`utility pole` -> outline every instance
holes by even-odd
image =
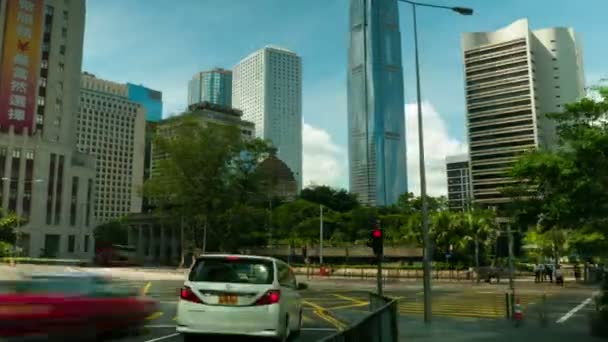
[[[323,230],[323,206],[321,203],[320,208],[320,226],[319,249],[319,259],[320,265],[323,265],[323,239],[324,235]]]

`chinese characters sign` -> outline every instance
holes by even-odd
[[[1,131],[7,131],[9,126],[14,126],[16,133],[21,133],[26,126],[31,135],[33,131],[37,101],[37,89],[38,75],[41,62],[42,29],[44,14],[44,1],[36,0],[8,0],[6,14],[6,22],[2,58],[0,66],[0,127]]]

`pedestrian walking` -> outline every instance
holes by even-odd
[[[546,265],[545,269],[551,283],[553,282],[553,273],[554,271],[552,265]]]
[[[545,269],[545,265],[543,264],[539,264],[538,267],[540,278],[540,282],[544,282],[545,280],[546,274]]]
[[[577,262],[574,266],[574,272],[575,280],[577,283],[580,281],[581,275],[581,271],[580,266]]]
[[[539,283],[541,279],[541,275],[540,266],[539,264],[535,264],[534,266],[535,282],[535,283]]]
[[[557,265],[555,271],[555,281],[556,285],[561,285],[563,288],[564,284],[564,279],[562,270],[560,265]]]

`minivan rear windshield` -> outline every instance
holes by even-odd
[[[274,277],[274,271],[272,261],[260,259],[242,258],[220,258],[214,257],[212,258],[199,258],[194,265],[189,275],[189,280],[197,282],[243,283],[244,284],[272,284]]]

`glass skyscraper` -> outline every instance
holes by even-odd
[[[146,112],[146,121],[151,122],[159,122],[162,118],[163,105],[162,100],[162,92],[150,89],[141,85],[137,85],[129,83],[127,83],[128,94],[128,98],[132,101],[138,103],[145,108]]]
[[[407,180],[404,107],[404,95],[400,32],[397,0],[350,0],[350,38],[348,72],[348,124],[350,183],[350,191],[356,194],[362,203],[373,206],[382,206],[396,203],[400,195],[407,191]]]
[[[219,68],[214,68],[216,69],[196,73],[189,82],[188,89],[188,106],[203,102],[208,102],[219,105],[228,107],[232,107],[232,71]]]

